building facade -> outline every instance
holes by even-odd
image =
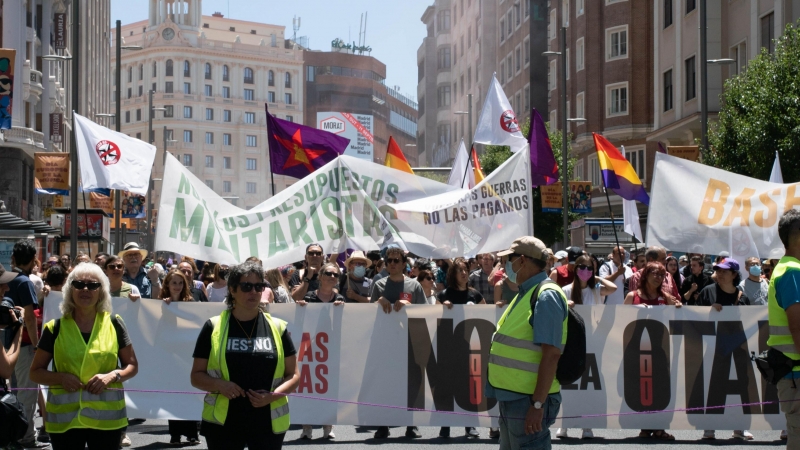
[[[418,74],[418,85],[417,92],[419,107],[417,144],[421,160],[434,167],[448,166],[452,161],[462,138],[470,146],[469,130],[474,131],[485,96],[495,71],[496,57],[498,47],[497,34],[498,23],[497,19],[498,1],[460,0],[436,0],[422,15],[421,20],[427,28],[427,34],[417,52]],[[469,121],[469,98],[472,94],[472,122]]]
[[[245,208],[256,206],[272,195],[267,143],[265,102],[271,114],[290,121],[302,122],[304,99],[302,50],[284,37],[285,27],[225,18],[220,14],[201,16],[201,0],[151,0],[148,20],[122,26],[123,45],[142,45],[143,51],[123,51],[121,64],[122,132],[147,141],[148,127],[148,90],[154,90],[153,107],[166,109],[154,112],[153,125],[154,131],[153,142],[158,148],[154,178],[163,178],[164,130],[166,126],[167,149],[208,186],[232,203]],[[276,193],[295,179],[275,175]],[[160,187],[157,183],[152,196],[157,209]]]
[[[304,51],[305,77],[305,125],[318,126],[318,113],[327,112],[342,112],[373,116],[373,155],[375,163],[384,164],[387,149],[388,139],[391,135],[397,142],[412,167],[418,167],[418,157],[416,145],[417,125],[417,103],[401,94],[398,89],[385,86],[386,72],[386,65],[371,56],[353,53],[345,49],[333,48],[331,52],[311,51]]]

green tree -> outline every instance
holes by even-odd
[[[763,48],[758,56],[749,62],[746,71],[727,80],[721,99],[721,108],[718,122],[711,129],[709,135],[710,148],[704,150],[703,155],[705,164],[744,175],[761,179],[768,179],[773,164],[775,151],[779,151],[784,182],[800,181],[800,123],[800,34],[800,30],[790,24],[781,38],[776,40],[774,54],[770,54]]]
[[[555,243],[562,240],[563,230],[563,216],[559,214],[542,212],[542,201],[539,187],[533,189],[533,211],[534,231],[536,237],[542,240],[546,245],[551,246]],[[483,154],[479,159],[484,173],[488,175],[508,159],[511,155],[510,147],[505,146],[486,146]],[[548,124],[548,133],[553,149],[559,172],[559,180],[564,181],[561,169],[562,163],[562,135],[560,130],[551,130]],[[568,160],[568,179],[571,179],[577,159],[571,156]],[[527,136],[531,121],[522,124],[522,134]],[[569,222],[579,219],[580,215],[569,212]],[[569,143],[573,137],[569,134],[568,147],[568,153],[571,147]]]

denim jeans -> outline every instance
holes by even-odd
[[[530,401],[528,397],[513,401],[499,401],[500,415],[500,450],[551,450],[551,435],[549,427],[553,424],[560,410],[561,400],[561,393],[549,394],[543,405],[543,411],[542,431],[532,434],[525,434],[525,423],[524,419],[530,407]]]

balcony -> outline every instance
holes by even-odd
[[[30,97],[29,98],[32,103],[38,103],[44,90],[42,83],[42,73],[39,71],[31,69],[29,72],[29,79]]]
[[[4,131],[1,137],[5,146],[20,148],[24,150],[32,157],[34,152],[41,151],[44,149],[44,137],[42,133],[29,128],[17,127],[13,127]]]

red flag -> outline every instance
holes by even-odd
[[[414,173],[399,146],[394,139],[390,135],[385,162],[385,166],[406,172],[414,175]]]

